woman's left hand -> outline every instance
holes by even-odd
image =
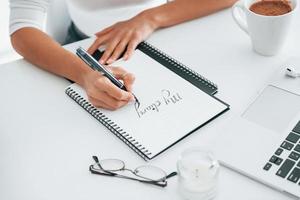
[[[91,46],[89,47],[88,52],[91,54],[95,52],[100,46],[105,46],[105,51],[103,55],[100,59],[100,64],[110,64],[117,60],[124,51],[123,59],[126,60],[130,58],[138,44],[147,38],[157,27],[154,22],[149,19],[145,14],[142,13],[129,20],[125,21],[119,22],[97,33],[96,34],[97,38]]]

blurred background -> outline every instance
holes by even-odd
[[[9,34],[8,29],[9,9],[9,5],[8,0],[1,0],[0,3],[0,47],[0,64],[8,62],[15,59],[19,58],[19,57],[15,51],[12,48],[10,44]]]
[[[45,28],[47,33],[51,36],[57,41],[61,43],[65,38],[67,31],[67,29],[70,23],[70,18],[66,8],[65,0],[53,0],[48,12],[48,16],[47,25]],[[2,64],[17,59],[21,58],[13,49],[10,43],[9,32],[9,0],[0,0],[0,64]]]

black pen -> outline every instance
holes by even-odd
[[[125,91],[127,91],[127,90],[124,84],[116,78],[115,79],[114,75],[110,72],[97,61],[81,47],[78,47],[76,51],[76,53],[88,66],[97,71],[101,72],[105,76],[115,85],[119,88]],[[140,103],[136,96],[133,94],[134,97],[138,108],[140,105]]]

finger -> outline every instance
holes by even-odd
[[[113,73],[114,76],[119,79],[121,77],[126,73],[128,73],[124,68],[116,66],[106,66],[106,69],[110,71],[112,73]]]
[[[120,67],[108,67],[108,71],[109,69],[114,75],[117,79],[122,79],[127,90],[130,92],[132,91],[132,87],[135,80],[135,76],[131,73],[128,72],[124,69]]]
[[[106,104],[103,102],[90,96],[88,98],[90,103],[94,106],[98,108],[102,108],[106,109],[111,110],[111,107]]]
[[[111,26],[110,26],[100,31],[95,34],[97,37],[100,37],[106,34],[112,30],[114,26],[115,25]]]
[[[96,93],[89,95],[91,102],[92,100],[95,104],[96,105],[101,105],[105,106],[105,108],[113,110],[115,110],[127,104],[129,102],[127,101],[119,101],[115,99],[108,94],[104,92],[98,92],[100,93]]]
[[[110,102],[109,105],[112,110],[115,110],[120,108],[128,104],[130,102],[128,101],[117,101],[115,102]],[[107,94],[108,96],[111,94]]]
[[[124,106],[125,104],[117,108],[118,107],[114,107],[110,106],[103,102],[98,100],[92,100],[90,97],[90,101],[95,107],[100,108],[102,108],[113,111]]]
[[[96,87],[98,87],[103,91],[110,95],[112,97],[119,101],[129,101],[134,99],[134,98],[131,93],[125,91],[119,88],[113,84],[110,80],[105,77],[104,77],[100,79],[95,83],[96,85]]]
[[[128,60],[133,54],[136,48],[141,41],[137,39],[134,39],[130,41],[127,47],[126,52],[123,58],[125,59],[123,60]]]
[[[90,54],[92,54],[102,45],[107,41],[108,36],[104,36],[102,37],[96,38],[92,45],[88,48],[87,52]]]
[[[119,43],[120,39],[117,37],[115,37],[112,41],[107,44],[105,51],[103,55],[100,60],[101,65],[102,64],[104,64],[108,61],[107,60],[111,55],[118,43]]]
[[[128,91],[131,92],[132,92],[133,84],[135,80],[135,76],[131,73],[128,73],[124,75],[123,78],[124,84]]]
[[[108,60],[107,63],[110,64],[112,63],[119,58],[122,53],[126,50],[126,46],[127,46],[129,42],[129,38],[128,36],[126,37],[120,41],[114,50],[113,53]]]

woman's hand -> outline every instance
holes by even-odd
[[[129,59],[133,53],[138,44],[147,38],[157,27],[153,21],[146,15],[147,14],[142,13],[129,20],[125,21],[119,22],[97,33],[96,34],[97,38],[87,51],[91,54],[94,53],[96,49],[97,49],[101,46],[105,46],[105,52],[101,58],[100,61],[101,64],[110,64],[117,60],[123,52],[125,52],[123,58],[125,60]]]
[[[116,86],[107,78],[103,75],[102,75],[97,71],[91,71],[85,76],[84,80],[84,84],[83,86],[85,89],[89,100],[94,106],[111,110],[115,110],[121,108],[129,102],[134,101],[134,97],[131,93],[133,83],[135,79],[133,74],[126,72],[123,68],[119,67],[107,67],[114,75],[117,79],[122,80],[125,86],[128,91],[121,90]]]

